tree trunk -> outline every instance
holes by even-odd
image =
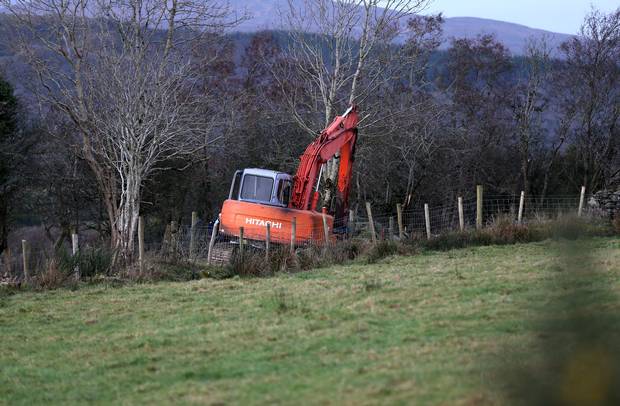
[[[141,192],[141,177],[138,170],[130,167],[126,173],[121,192],[121,197],[117,207],[117,218],[111,219],[116,233],[115,249],[120,259],[128,264],[132,261],[134,252],[134,243],[140,210]]]
[[[528,161],[527,156],[522,157],[521,172],[523,179],[523,189],[527,195],[528,193],[529,195],[529,174]]]
[[[7,248],[8,244],[8,208],[6,203],[3,198],[0,197],[0,255]]]

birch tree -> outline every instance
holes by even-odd
[[[199,113],[200,99],[194,90],[190,52],[182,52],[195,43],[202,43],[235,22],[230,19],[227,7],[216,1],[200,0],[0,0],[1,4],[11,13],[15,37],[20,54],[32,69],[38,85],[34,90],[41,101],[42,107],[65,115],[75,127],[74,149],[87,163],[94,174],[104,201],[111,232],[111,246],[123,260],[131,259],[141,200],[143,182],[159,168],[163,160],[184,157],[213,140],[214,135],[207,131],[209,124]]]

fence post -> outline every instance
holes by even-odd
[[[244,227],[241,226],[239,229],[239,249],[240,261],[243,262],[244,256]]]
[[[266,225],[266,231],[265,250],[265,257],[268,262],[269,260],[270,248],[271,230],[271,226],[269,222]]]
[[[291,255],[293,255],[295,251],[296,235],[296,217],[293,217],[291,224],[291,234],[290,247],[290,251]]]
[[[429,208],[428,204],[424,204],[425,219],[425,223],[426,229],[427,239],[430,240],[431,238],[431,230],[430,219]]]
[[[460,231],[463,232],[464,230],[464,218],[463,203],[463,199],[462,197],[458,197],[457,201],[458,203],[458,207],[459,225]]]
[[[374,222],[373,220],[371,206],[369,202],[366,202],[366,208],[369,222],[369,226],[371,234],[372,243],[375,245],[377,241],[376,236]]]
[[[581,217],[583,209],[585,196],[586,188],[585,186],[582,186],[581,190],[580,197],[578,212],[578,217]]]
[[[389,218],[388,228],[389,234],[389,240],[392,240],[394,237],[394,218],[395,217],[391,216]]]
[[[399,202],[396,206],[397,210],[397,218],[399,234],[399,238],[402,242],[404,239],[404,232],[403,221],[402,210],[402,206]]]
[[[198,216],[196,211],[192,211],[191,220],[190,236],[189,253],[189,259],[190,261],[194,259],[195,241],[195,237],[196,227],[198,220]]]
[[[521,191],[519,206],[518,215],[518,224],[520,225],[522,224],[524,205],[525,195],[525,191]]]
[[[161,255],[167,255],[169,254],[172,236],[170,224],[167,224],[165,228],[162,244],[160,250]]]
[[[71,236],[72,238],[72,255],[74,259],[78,254],[79,252],[79,244],[78,235],[75,231]],[[77,263],[74,269],[74,273],[75,279],[79,281],[80,277],[80,273],[79,266]]]
[[[326,216],[325,209],[322,214],[323,232],[324,232],[325,248],[326,248],[330,241],[329,238],[329,229]]]
[[[22,259],[24,278],[25,283],[28,284],[29,282],[29,260],[28,256],[29,252],[29,248],[27,240],[22,240]]]
[[[481,185],[477,185],[477,199],[476,220],[476,227],[477,229],[481,229],[483,224],[483,186]]]
[[[208,249],[207,258],[207,264],[210,265],[211,263],[212,252],[215,242],[216,238],[219,228],[219,220],[220,219],[216,220],[213,226]]]
[[[178,246],[178,224],[177,222],[173,220],[170,224],[171,235],[170,242],[171,240],[170,249],[170,255],[176,257]]]
[[[355,215],[353,210],[349,210],[349,217],[348,224],[349,236],[351,236],[354,234],[355,228]]]
[[[143,216],[139,216],[138,221],[138,250],[139,258],[138,256],[139,262],[139,272],[142,274],[144,271],[145,250],[144,243],[144,221]]]

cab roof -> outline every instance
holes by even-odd
[[[292,176],[288,174],[283,172],[265,169],[257,168],[247,168],[245,169],[244,170],[244,175],[247,174],[272,178],[274,178],[278,175],[284,175],[287,177],[292,177]]]

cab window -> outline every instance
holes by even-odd
[[[243,179],[243,183],[241,191],[241,198],[244,199],[255,200],[267,202],[271,201],[271,195],[273,188],[273,180],[272,178],[254,175],[245,175]]]
[[[291,192],[292,188],[292,184],[291,181],[287,180],[280,180],[278,186],[277,196],[280,203],[284,205],[284,206],[288,206],[290,199]]]

